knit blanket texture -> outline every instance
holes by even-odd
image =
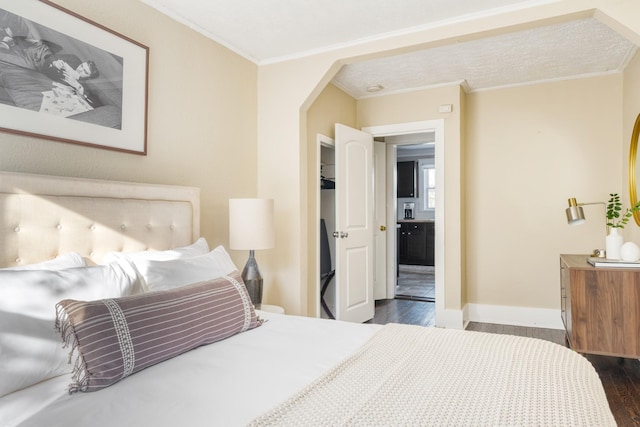
[[[407,325],[388,324],[379,331],[358,351],[291,398],[253,421],[250,426],[523,426],[616,426],[615,421],[609,407],[602,384],[594,368],[585,358],[569,349],[554,343],[534,338]]]

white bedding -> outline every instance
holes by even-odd
[[[258,311],[259,315],[268,320],[262,326],[189,352],[141,371],[105,389],[96,392],[67,394],[70,375],[60,376],[0,398],[0,426],[96,426],[244,426],[279,405],[291,403],[290,398],[314,383],[326,383],[325,373],[344,371],[342,362],[352,363],[351,355],[358,355],[362,346],[369,347],[383,326],[283,315]],[[418,345],[415,331],[405,330],[398,349],[382,348],[374,358],[374,366],[385,366],[382,377],[373,372],[359,380],[359,371],[351,374],[356,383],[385,383],[384,388],[366,386],[366,393],[348,385],[339,392],[356,395],[358,405],[324,405],[329,414],[326,420],[334,419],[334,411],[364,404],[358,396],[371,395],[367,404],[377,409],[376,425],[397,425],[399,413],[392,415],[398,406],[407,408],[404,401],[427,402],[422,414],[402,411],[400,425],[440,425],[439,421],[458,420],[451,425],[501,425],[489,421],[516,414],[517,422],[504,425],[564,425],[591,426],[590,419],[598,425],[615,425],[596,371],[581,356],[555,344],[527,338],[428,328],[417,332],[427,338]],[[426,361],[431,369],[416,376],[416,368],[405,370],[406,358]],[[400,402],[388,400],[401,395],[406,384],[419,382],[420,396],[410,397],[412,392],[408,388]],[[316,425],[323,426],[321,409],[313,409]],[[400,378],[390,382],[390,372],[400,373]],[[518,408],[502,411],[504,403]],[[427,408],[428,415],[419,422],[413,416],[424,416]],[[283,425],[300,425],[288,419]],[[306,408],[303,413],[306,420],[310,411]],[[459,356],[451,357],[452,348]],[[460,424],[463,419],[475,421]]]
[[[359,348],[379,329],[379,325],[367,325],[258,312],[261,317],[268,319],[261,327],[236,335],[221,342],[199,348],[140,372],[98,392],[67,394],[67,387],[71,380],[69,375],[60,376],[0,398],[0,426],[68,427],[73,426],[168,426],[242,426],[289,397]]]
[[[18,426],[57,427],[90,426],[147,427],[244,426],[299,392],[353,354],[381,329],[379,325],[350,323],[260,312],[261,316],[270,320],[261,326],[189,352],[141,371],[97,392],[67,394],[72,374],[55,377],[25,389],[0,397],[0,427]],[[75,251],[99,264],[105,253],[112,251],[172,250],[178,246],[192,243],[199,235],[199,189],[15,174],[0,172],[0,197],[6,204],[0,223],[0,267],[47,261],[53,255]],[[577,372],[572,365],[586,360],[566,349],[561,349],[567,371]],[[593,370],[588,380],[578,386],[603,395],[601,384]],[[517,401],[524,406],[537,404],[540,400],[527,398]],[[434,376],[438,376],[439,363],[431,363]],[[536,346],[541,360],[546,360],[545,351]],[[449,348],[447,342],[439,346],[430,343],[425,346]],[[494,350],[498,353],[505,349],[497,345]],[[0,347],[0,364],[5,360]],[[598,406],[607,404],[603,396]],[[396,418],[387,425],[398,425]],[[423,396],[427,402],[434,396]],[[559,381],[571,381],[568,376]],[[382,403],[378,410],[386,411]]]

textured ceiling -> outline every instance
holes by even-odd
[[[258,64],[276,62],[426,28],[493,15],[516,9],[524,9],[557,0],[291,0],[141,0],[149,5]],[[466,89],[471,91],[550,80],[571,78],[621,71],[638,48],[596,19],[586,19],[425,50],[407,54],[351,64],[343,67],[332,82],[356,98],[372,96],[367,87],[378,84],[385,88],[377,95],[407,91],[454,82],[464,82]]]
[[[595,75],[621,71],[636,51],[636,46],[594,18],[549,26],[401,55],[352,64],[341,69],[334,79],[334,83],[356,98],[371,96],[366,87],[378,84],[385,88],[383,94],[456,82],[465,82],[466,90],[471,91],[536,82]]]

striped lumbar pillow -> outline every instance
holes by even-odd
[[[61,334],[66,346],[71,345],[70,360],[74,354],[73,381],[69,387],[69,392],[84,391],[94,391],[108,386],[145,368],[205,344],[209,344],[258,326],[262,323],[257,317],[239,273],[235,270],[227,276],[166,291],[152,292],[126,297],[85,302],[72,300],[63,300],[56,305],[57,313],[56,328]]]

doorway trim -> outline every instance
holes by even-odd
[[[445,175],[444,170],[445,166],[444,149],[444,119],[431,120],[384,125],[363,127],[362,130],[370,133],[375,137],[382,137],[396,135],[403,135],[428,132],[435,132],[435,161],[437,190],[436,195],[435,224],[435,290],[436,298],[435,306],[436,310],[435,319],[436,325],[447,324],[445,306],[445,292],[446,288],[445,277],[445,210],[444,201]],[[386,220],[388,230],[396,230],[397,216],[396,212],[397,204],[395,184],[395,174],[388,174],[387,181],[387,199],[394,201],[388,205]],[[396,266],[395,257],[387,257],[387,269],[388,275],[387,283],[395,284]],[[387,238],[387,253],[397,254],[397,243],[395,238]],[[387,164],[395,164],[396,154],[395,143],[393,148],[387,150]]]
[[[316,181],[315,185],[316,189],[320,188],[321,182],[321,169],[320,165],[322,157],[321,153],[322,147],[335,148],[335,143],[334,139],[320,133],[316,133],[316,160],[315,165],[316,167],[314,176]],[[321,282],[320,275],[316,274],[314,293],[316,297],[314,301],[314,317],[322,317],[322,311],[320,295],[321,291]],[[316,219],[313,224],[319,224],[321,216],[321,190],[317,190],[316,197]],[[319,248],[320,242],[320,226],[314,226],[316,247]],[[315,263],[316,271],[320,273],[320,253],[318,248],[315,258]]]

